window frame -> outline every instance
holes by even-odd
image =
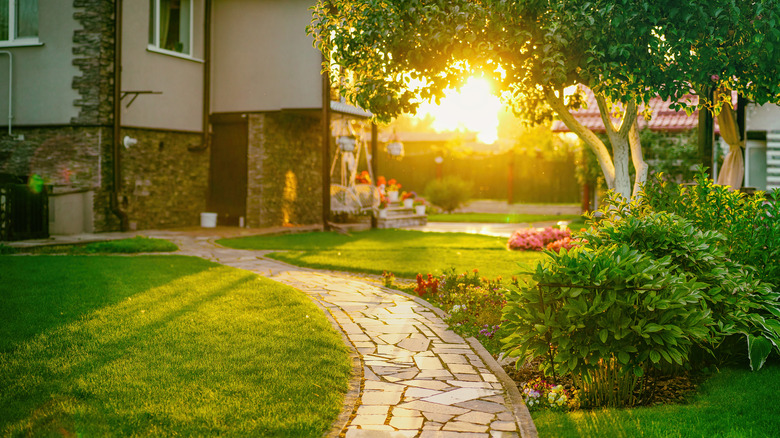
[[[8,27],[6,35],[0,35],[0,47],[38,46],[42,45],[39,39],[40,35],[33,37],[16,37],[18,27],[16,9],[18,0],[8,0]],[[39,33],[40,29],[40,23],[38,23],[38,27],[35,31]]]
[[[148,51],[195,61],[200,61],[193,56],[194,48],[194,26],[195,4],[195,0],[179,0],[182,2],[186,1],[189,2],[189,35],[189,39],[188,43],[189,53],[179,52],[160,47],[160,0],[153,0],[154,10],[149,11],[150,18],[149,25],[152,26],[153,37],[154,41],[147,46]],[[154,18],[154,23],[151,22],[152,13]]]

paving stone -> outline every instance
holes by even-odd
[[[432,422],[433,421],[428,421],[424,423],[422,430],[440,430],[443,425],[442,423]]]
[[[396,432],[394,428],[388,425],[376,425],[368,424],[360,427],[364,430],[368,430],[374,433],[366,436],[369,437],[375,437],[392,438],[401,437],[404,435],[392,433]],[[376,431],[383,431],[390,432],[390,434],[377,434]]]
[[[471,410],[475,410],[483,412],[496,413],[501,412],[506,410],[506,407],[500,404],[478,400],[472,400],[456,404],[455,406],[460,407]]]
[[[489,383],[485,382],[476,382],[456,380],[447,380],[447,383],[451,385],[456,386],[469,388],[473,388],[494,389]]]
[[[481,374],[482,379],[487,382],[498,382],[498,380],[496,376],[490,373],[485,373]]]
[[[489,390],[478,388],[460,388],[449,391],[422,399],[423,401],[448,405],[452,405],[458,403],[477,399],[481,397],[490,396],[495,394],[495,390]]]
[[[457,421],[450,421],[443,426],[442,430],[448,431],[469,432],[488,432],[488,425],[476,424]]]
[[[429,357],[415,356],[414,360],[417,365],[419,369],[423,370],[440,369],[444,368],[441,362],[438,358],[433,357]]]
[[[370,391],[365,391],[361,397],[360,403],[363,405],[394,405],[399,403],[401,398],[402,392],[396,392]]]
[[[441,391],[446,390],[453,387],[441,381],[427,380],[421,380],[415,379],[413,380],[407,380],[399,383],[409,386]]]
[[[454,374],[454,378],[458,380],[466,381],[471,382],[482,382],[481,377],[477,374]]]
[[[448,364],[448,367],[451,372],[455,374],[478,374],[476,370],[472,366],[468,365],[458,364]]]
[[[419,429],[422,425],[423,421],[423,417],[399,416],[394,416],[390,421],[390,425],[396,428],[401,429]]]
[[[358,414],[352,419],[350,424],[362,426],[369,425],[380,425],[384,424],[387,418],[387,415],[362,415]]]
[[[439,370],[423,370],[418,374],[417,378],[423,379],[424,378],[433,378],[450,379],[454,376],[450,372],[444,369]]]
[[[358,407],[356,414],[359,415],[382,415],[387,417],[389,412],[390,408],[389,406],[380,406],[362,405]]]
[[[503,421],[514,421],[514,417],[511,413],[507,412],[499,412],[497,416],[498,420]]]
[[[391,374],[384,376],[387,380],[394,379],[391,381],[397,382],[401,380],[415,379],[418,374],[415,368],[410,370]]]
[[[454,418],[455,421],[459,421],[463,422],[479,424],[490,424],[496,416],[495,414],[473,411]]]
[[[423,338],[408,338],[404,339],[397,343],[398,347],[408,350],[418,352],[426,351],[430,343],[429,339]]]
[[[400,417],[422,417],[421,411],[407,409],[398,407],[392,407],[392,413],[393,417],[399,416]]]
[[[520,438],[519,434],[515,432],[497,431],[491,431],[491,433],[490,437],[493,438]]]
[[[364,390],[379,390],[387,392],[403,392],[406,387],[402,385],[390,383],[373,381],[366,381],[364,385]]]
[[[460,415],[469,411],[468,409],[452,406],[442,405],[418,400],[401,404],[398,406],[403,408],[422,411],[424,416],[427,413],[432,413],[450,415]]]
[[[380,379],[377,375],[372,372],[368,367],[364,366],[364,379],[367,381],[379,381]]]
[[[496,421],[490,424],[490,428],[493,430],[502,431],[517,431],[517,426],[514,422]]]
[[[487,433],[482,433],[464,432],[446,431],[442,430],[440,431],[423,431],[419,436],[419,438],[490,438]]]
[[[415,398],[415,399],[427,397],[441,393],[441,391],[434,390],[415,387],[409,387],[404,394],[404,398]]]
[[[402,333],[393,333],[391,334],[383,334],[378,336],[379,338],[389,344],[395,344],[408,337],[408,334]]]
[[[468,364],[466,357],[460,354],[441,353],[437,355],[441,358],[441,360],[448,364]]]
[[[371,338],[370,337],[365,335],[366,334],[349,334],[348,336],[351,341],[355,343],[362,342],[371,342]]]

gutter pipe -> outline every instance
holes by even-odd
[[[121,81],[122,59],[122,18],[123,4],[122,0],[115,0],[114,67],[113,112],[113,127],[112,150],[113,172],[113,190],[111,191],[110,206],[112,213],[120,220],[120,231],[126,231],[128,228],[128,217],[126,212],[121,209],[119,201],[119,192],[122,186],[120,154],[121,105]]]
[[[9,60],[8,85],[8,135],[13,138],[12,128],[13,112],[13,101],[12,97],[13,91],[13,60],[12,53],[8,51],[0,51],[0,54],[8,55]]]

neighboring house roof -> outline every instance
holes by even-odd
[[[698,110],[689,117],[684,110],[678,111],[669,108],[671,102],[663,100],[659,97],[651,99],[649,105],[652,111],[652,117],[648,122],[641,114],[646,106],[640,105],[638,118],[638,128],[658,131],[677,132],[689,130],[698,127]],[[587,108],[572,112],[576,119],[586,127],[595,132],[603,133],[605,131],[596,100],[591,90],[585,88]],[[556,120],[552,126],[553,132],[570,132],[562,121]],[[698,97],[694,95],[689,95],[686,100],[693,104],[698,104]],[[719,132],[717,121],[715,119],[715,133]],[[617,119],[612,119],[617,123]]]

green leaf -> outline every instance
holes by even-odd
[[[602,343],[606,343],[606,342],[608,338],[608,330],[606,329],[601,329],[598,335]]]
[[[660,353],[657,352],[659,351],[652,350],[651,352],[650,350],[649,356],[651,360],[653,363],[657,363],[660,361],[661,357]]]
[[[623,351],[622,351],[618,353],[618,358],[619,362],[625,365],[629,363],[630,358],[629,354]]]
[[[764,337],[756,337],[752,335],[747,335],[748,351],[751,370],[755,371],[761,368],[764,364],[772,349],[772,343]]]

